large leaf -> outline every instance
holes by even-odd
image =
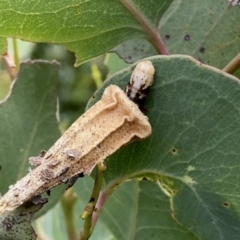
[[[77,64],[99,55],[130,39],[137,38],[145,38],[153,40],[158,36],[149,36],[155,33],[155,24],[160,18],[172,1],[173,0],[162,1],[154,0],[150,3],[144,0],[136,0],[131,2],[126,0],[115,0],[111,1],[107,0],[93,0],[89,1],[81,0],[74,0],[70,1],[60,0],[52,0],[48,2],[33,0],[29,1],[13,0],[2,0],[0,3],[1,14],[0,12],[0,52],[5,52],[4,37],[16,37],[30,41],[43,42],[47,42],[64,45],[68,49],[75,52],[77,57]]]
[[[106,203],[101,214],[99,221],[105,224],[110,231],[115,235],[115,239],[122,240],[132,239],[141,240],[149,239],[156,240],[161,239],[165,240],[169,239],[188,240],[197,240],[193,233],[176,222],[171,216],[171,212],[169,200],[167,196],[162,191],[159,184],[146,181],[139,182],[137,181],[132,181],[121,184],[114,192]]]
[[[8,187],[24,176],[30,166],[28,162],[28,157],[38,155],[40,151],[44,149],[46,150],[57,140],[60,135],[56,118],[56,106],[57,102],[56,95],[56,81],[58,77],[58,64],[40,61],[36,62],[29,61],[21,64],[17,79],[12,86],[11,93],[7,100],[0,105],[0,159],[1,170],[0,173],[0,191],[3,195],[8,189]],[[55,203],[62,191],[59,189],[54,189],[55,195],[51,198]],[[54,203],[51,203],[46,206],[50,206]]]
[[[200,239],[230,239],[238,239],[240,232],[240,204],[239,200],[240,184],[240,162],[239,158],[240,154],[239,146],[240,142],[240,136],[239,132],[240,126],[240,85],[237,79],[216,69],[208,67],[188,57],[182,56],[175,56],[171,57],[155,57],[151,58],[156,70],[155,79],[145,106],[146,112],[153,129],[151,137],[141,142],[130,144],[108,158],[105,178],[107,185],[106,191],[126,179],[138,176],[156,175],[160,182],[162,187],[169,197],[169,205],[171,206],[172,216],[187,229]],[[116,84],[124,89],[128,82],[134,66],[116,74],[112,78],[105,82],[102,88],[96,93],[89,106],[99,99],[105,87],[110,84]],[[109,209],[109,215],[114,216],[115,212]],[[146,201],[146,208],[150,207]],[[171,239],[175,239],[173,234]]]
[[[159,28],[159,33],[162,37],[168,49],[171,54],[187,54],[192,56],[204,63],[220,68],[222,68],[234,57],[240,52],[240,40],[239,36],[240,16],[240,7],[229,7],[226,0],[217,0],[213,1],[205,0],[200,1],[196,0],[175,0],[159,21],[154,23]],[[114,49],[125,61],[131,62],[156,54],[156,50],[154,50],[149,42],[139,39],[138,41],[134,40],[131,40]]]

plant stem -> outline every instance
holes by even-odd
[[[64,213],[67,230],[68,239],[71,240],[77,240],[77,236],[74,221],[74,206],[77,200],[77,196],[73,189],[74,188],[71,188],[67,190],[61,200],[61,203],[63,210]]]
[[[7,53],[3,55],[3,60],[5,64],[6,68],[11,79],[12,80],[14,80],[16,77],[16,66],[11,56]]]
[[[141,15],[139,11],[130,1],[124,0],[120,0],[120,1],[133,15],[136,19],[142,26],[149,36],[152,43],[155,47],[157,50],[159,54],[165,55],[169,55],[168,49],[166,47],[160,35],[159,34],[157,29],[150,25],[148,21]]]
[[[12,39],[13,43],[13,48],[14,56],[14,60],[17,70],[18,70],[20,62],[19,57],[18,48],[17,39],[14,38]]]
[[[94,228],[98,219],[99,215],[99,214],[101,211],[102,207],[104,204],[106,200],[108,195],[109,195],[109,192],[108,191],[104,191],[102,192],[101,192],[96,205],[96,209],[93,214],[92,221],[92,228]]]
[[[105,171],[106,167],[104,163],[99,163],[97,166],[97,171],[95,179],[95,181],[93,189],[90,200],[86,207],[85,207],[84,211],[81,215],[81,218],[84,219],[84,224],[82,232],[80,234],[80,240],[86,240],[90,237],[93,230],[92,222],[92,218],[94,210],[95,210],[95,206],[97,202],[101,188],[103,180],[103,172]]]
[[[240,68],[240,54],[239,54],[233,58],[223,69],[223,71],[228,72],[226,73],[232,74]]]
[[[102,80],[101,73],[98,68],[97,64],[92,64],[91,67],[91,75],[93,79],[97,89],[101,86],[103,81]]]

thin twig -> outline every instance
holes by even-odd
[[[16,74],[17,70],[16,71],[16,66],[13,59],[12,58],[8,53],[5,54],[1,56],[3,56],[3,60],[5,64],[7,70],[12,81],[13,80],[16,78]]]
[[[67,230],[68,239],[71,240],[77,240],[77,236],[74,221],[74,205],[75,205],[77,200],[77,196],[73,189],[74,188],[71,188],[67,190],[61,200],[61,203],[63,210],[64,213]]]
[[[104,204],[109,194],[109,192],[107,191],[102,191],[102,193],[101,191],[96,205],[95,210],[93,214],[92,221],[92,228],[94,228],[99,217],[99,215]]]
[[[142,26],[149,36],[151,40],[151,41],[157,50],[159,54],[165,55],[169,55],[168,49],[166,47],[157,29],[158,28],[153,28],[153,26],[149,24],[149,22],[144,18],[140,12],[134,5],[129,2],[131,1],[124,0],[120,0],[120,1],[133,15],[136,19]]]
[[[237,71],[240,67],[240,54],[239,54],[231,60],[223,69],[223,71],[228,72],[226,73],[232,74]]]
[[[14,61],[16,65],[17,70],[19,68],[20,60],[19,56],[18,47],[17,39],[13,38],[12,40],[13,44],[14,60]]]
[[[92,218],[94,210],[95,210],[95,206],[97,202],[101,188],[103,180],[103,172],[104,172],[106,168],[104,164],[103,163],[99,163],[97,169],[96,178],[95,176],[95,181],[92,193],[90,200],[88,204],[85,208],[83,213],[81,214],[81,218],[85,219],[84,220],[84,224],[82,232],[80,234],[80,240],[86,240],[90,237],[93,230],[92,222]]]

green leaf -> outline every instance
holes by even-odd
[[[164,191],[168,193],[171,204],[171,210],[177,221],[195,234],[199,239],[228,239],[230,235],[232,239],[237,239],[240,233],[240,205],[239,200],[240,184],[240,177],[239,173],[240,167],[239,158],[240,130],[240,89],[239,80],[225,73],[202,64],[189,57],[180,55],[169,57],[154,57],[150,58],[156,70],[154,81],[145,105],[147,115],[152,126],[152,135],[146,140],[130,144],[108,158],[105,179],[109,188],[129,178],[151,174],[157,175]],[[112,76],[95,95],[88,107],[99,99],[104,89],[110,84],[117,84],[124,90],[135,65]],[[150,206],[146,203],[146,209]]]
[[[67,1],[63,0],[53,0],[48,3],[36,0],[27,1],[15,0],[2,0],[0,3],[1,14],[0,15],[0,39],[6,37],[14,37],[29,41],[42,42],[46,42],[63,45],[68,49],[75,52],[78,64],[108,51],[118,45],[128,40],[136,38],[145,38],[149,40],[154,41],[148,32],[150,32],[154,35],[157,22],[173,0],[163,1],[153,0],[150,4],[144,0],[138,0],[131,2],[126,0],[116,1],[103,0],[100,2],[97,0],[88,1],[78,0]],[[0,44],[0,52],[4,52],[7,47]]]
[[[129,65],[119,58],[116,54],[112,53],[108,53],[106,56],[104,63],[108,68],[108,76],[110,76],[118,71],[119,71],[129,66]]]
[[[141,181],[142,182],[136,181],[129,181],[122,184],[115,190],[106,203],[101,214],[99,221],[106,224],[115,237],[115,239],[121,240],[134,239],[140,240],[149,239],[157,240],[160,239],[197,240],[197,238],[187,229],[179,224],[172,218],[171,213],[169,199],[162,191],[158,183],[157,182]]]
[[[168,49],[171,54],[187,54],[192,56],[202,62],[222,69],[224,66],[240,52],[240,41],[239,32],[240,12],[239,7],[230,7],[225,0],[214,1],[204,0],[200,1],[186,0],[175,0],[171,6],[167,10],[159,21],[155,23],[159,30],[159,33],[164,41]],[[119,56],[126,61],[132,63],[143,58],[157,54],[156,50],[152,49],[152,45],[148,42],[143,40],[137,40],[133,39],[119,46],[114,49]]]
[[[111,52],[116,52],[117,55],[127,63],[133,63],[143,58],[149,57],[155,55],[159,54],[158,53],[156,49],[150,42],[144,39],[132,39],[112,49]]]
[[[32,203],[29,201],[24,204],[13,211],[12,212],[8,212],[8,211],[1,215],[0,216],[0,239],[7,240],[13,239],[16,240],[34,240],[36,239],[36,235],[31,225],[31,220],[35,212],[36,212],[42,207],[45,202],[39,203],[37,205]]]
[[[238,7],[230,8],[225,0],[213,1],[204,0],[200,2],[196,1],[186,0],[187,1],[176,0],[168,10],[160,23],[161,33],[163,37],[168,35],[171,37],[165,40],[166,44],[171,54],[186,54],[190,55],[204,63],[220,68],[222,68],[234,57],[240,52],[240,43],[239,30],[240,12]]]
[[[5,193],[8,189],[8,187],[24,176],[30,166],[27,159],[31,156],[37,156],[42,149],[46,150],[58,139],[60,135],[56,118],[56,106],[57,102],[56,95],[56,81],[58,77],[58,64],[41,61],[34,62],[30,61],[28,62],[22,63],[16,81],[12,84],[11,95],[0,106],[0,135],[2,136],[0,140],[0,163],[1,167],[0,176],[0,192]],[[58,196],[58,199],[62,191],[58,190],[54,197]],[[50,203],[53,198],[50,198]]]

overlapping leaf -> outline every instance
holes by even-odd
[[[16,82],[12,86],[11,94],[6,101],[2,102],[0,109],[0,164],[1,168],[0,175],[0,192],[3,194],[8,190],[9,186],[13,184],[27,173],[29,167],[28,158],[31,156],[37,156],[42,149],[46,150],[57,140],[60,135],[56,118],[56,106],[57,102],[56,95],[56,81],[58,77],[58,64],[41,61],[35,62],[28,61],[21,65]],[[50,199],[50,203],[42,210],[44,211],[57,201],[61,195],[62,189],[56,188],[53,195]]]
[[[137,0],[132,2],[124,0],[119,1],[117,0],[110,1],[106,0],[99,1],[95,0],[88,1],[82,0],[67,1],[63,0],[54,0],[47,2],[36,0],[29,1],[13,0],[2,0],[0,3],[0,52],[6,52],[6,44],[4,47],[4,38],[9,37],[16,37],[30,41],[41,42],[46,42],[64,45],[68,49],[75,52],[77,57],[77,64],[101,54],[130,39],[137,38],[145,38],[150,39],[150,37],[141,21],[146,19],[146,24],[153,30],[157,21],[162,15],[173,0],[163,1],[153,0],[150,4],[144,0]]]
[[[194,0],[175,0],[165,13],[163,17],[159,21],[155,23],[159,32],[163,39],[171,55],[172,54],[185,54],[190,55],[204,63],[220,68],[222,68],[234,57],[240,52],[239,24],[240,20],[240,7],[230,7],[225,0],[213,1],[204,0],[200,1]],[[125,61],[132,62],[158,53],[154,50],[149,42],[139,39],[138,41],[134,40],[131,40],[114,49]]]

